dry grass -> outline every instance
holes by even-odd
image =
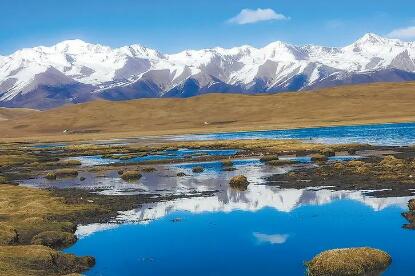
[[[138,172],[140,171],[126,171],[122,173],[121,178],[126,181],[132,181],[140,179],[143,176]]]
[[[97,101],[84,104],[75,105],[34,113],[30,116],[18,117],[0,123],[1,138],[57,140],[97,139],[138,135],[153,135],[183,133],[271,129],[375,123],[415,121],[415,110],[413,106],[415,99],[415,85],[412,81],[405,83],[382,83],[362,85],[342,86],[313,92],[283,93],[271,95],[260,95],[212,94],[185,99],[146,99],[118,102]],[[72,134],[64,134],[63,129],[69,129]],[[209,124],[205,125],[206,120]]]
[[[4,184],[0,186],[0,216],[3,220],[0,224],[0,275],[61,275],[74,272],[81,272],[87,268],[88,264],[93,259],[87,258],[78,258],[72,255],[64,254],[43,246],[34,246],[30,245],[32,242],[46,244],[52,246],[53,241],[57,247],[72,243],[71,238],[75,229],[75,225],[71,222],[65,221],[50,220],[51,217],[81,216],[86,213],[92,212],[98,208],[93,204],[83,204],[71,205],[65,204],[62,198],[52,196],[50,192],[42,190]]]
[[[71,254],[66,254],[41,245],[33,245],[29,246],[0,246],[0,274],[10,276],[48,276],[63,275],[71,273],[78,273],[85,270],[94,264],[94,259],[90,257],[77,257]]]
[[[241,175],[237,176],[235,176],[230,179],[229,186],[232,188],[237,189],[243,191],[245,191],[247,188],[249,184],[249,182],[245,176]]]
[[[308,275],[313,276],[332,276],[353,275],[357,276],[362,275],[367,275],[371,273],[381,272],[387,268],[392,261],[390,255],[383,251],[371,248],[364,247],[362,248],[352,248],[328,250],[321,253],[314,257],[311,261],[307,263]]]
[[[200,166],[195,166],[197,167],[193,167],[192,170],[193,173],[200,173],[204,171],[204,168]]]

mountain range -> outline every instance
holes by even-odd
[[[348,84],[378,82],[391,82],[415,80],[415,42],[406,42],[395,39],[389,39],[370,33],[365,35],[352,44],[344,47],[326,47],[313,45],[297,46],[278,41],[261,48],[257,48],[247,45],[228,49],[218,48],[195,50],[188,50],[175,54],[164,54],[137,44],[118,48],[112,48],[97,44],[92,44],[79,40],[67,40],[50,47],[41,46],[19,50],[8,56],[0,56],[0,107],[27,107],[41,109],[46,109],[70,103],[81,103],[96,99],[121,100],[144,98],[178,97],[183,98],[209,93],[237,93],[250,94],[306,90]]]

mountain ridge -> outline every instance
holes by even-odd
[[[251,94],[314,89],[339,85],[383,81],[393,82],[415,80],[415,43],[386,38],[370,33],[365,35],[353,43],[344,47],[332,47],[313,45],[298,46],[280,41],[273,42],[261,48],[257,48],[247,45],[227,49],[219,47],[197,50],[187,50],[174,54],[167,54],[136,44],[115,48],[97,44],[91,44],[78,39],[63,41],[49,47],[41,46],[19,50],[8,56],[0,56],[0,106],[11,107],[27,107],[45,109],[69,103],[77,103],[101,98],[109,100],[125,100],[139,98],[188,97],[214,92]]]

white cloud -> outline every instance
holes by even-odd
[[[415,38],[415,26],[410,26],[404,28],[396,29],[389,33],[388,36],[392,38],[408,39],[412,39]]]
[[[249,24],[258,22],[262,21],[279,20],[287,20],[290,18],[282,14],[280,14],[271,9],[261,9],[259,8],[255,10],[247,9],[243,9],[239,14],[232,18],[227,21],[230,23],[243,25],[241,24]]]
[[[264,242],[272,244],[281,244],[285,243],[289,236],[290,235],[284,234],[275,234],[271,235],[260,233],[254,232],[253,234],[256,239],[260,242]]]

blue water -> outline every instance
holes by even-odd
[[[84,156],[72,158],[82,161],[80,162],[87,165],[98,165],[116,163],[136,163],[148,161],[156,161],[174,159],[187,159],[196,158],[202,156],[232,156],[236,154],[239,150],[231,149],[217,149],[179,149],[177,150],[168,150],[162,151],[157,154],[150,154],[148,155],[135,157],[127,160],[122,160],[110,158],[106,158],[102,156]]]
[[[65,251],[81,255],[92,255],[96,257],[97,265],[85,275],[179,275],[183,276],[206,275],[271,275],[304,275],[304,261],[309,260],[320,251],[339,247],[370,246],[384,250],[392,254],[393,262],[385,275],[413,275],[413,258],[411,253],[415,245],[415,231],[405,230],[401,226],[406,222],[401,216],[402,208],[393,205],[377,211],[359,201],[341,199],[327,204],[319,205],[304,205],[289,211],[279,211],[273,208],[263,208],[256,211],[207,212],[197,213],[176,211],[147,224],[125,224],[114,229],[95,233],[81,239],[72,247]],[[172,222],[177,217],[181,218],[182,222]]]
[[[415,123],[397,123],[395,124],[384,124],[370,125],[350,126],[328,127],[307,128],[299,129],[280,130],[258,131],[233,132],[225,133],[202,134],[192,135],[172,136],[171,139],[176,140],[214,140],[251,139],[291,139],[310,140],[315,142],[330,143],[365,143],[375,145],[406,145],[415,144]]]

